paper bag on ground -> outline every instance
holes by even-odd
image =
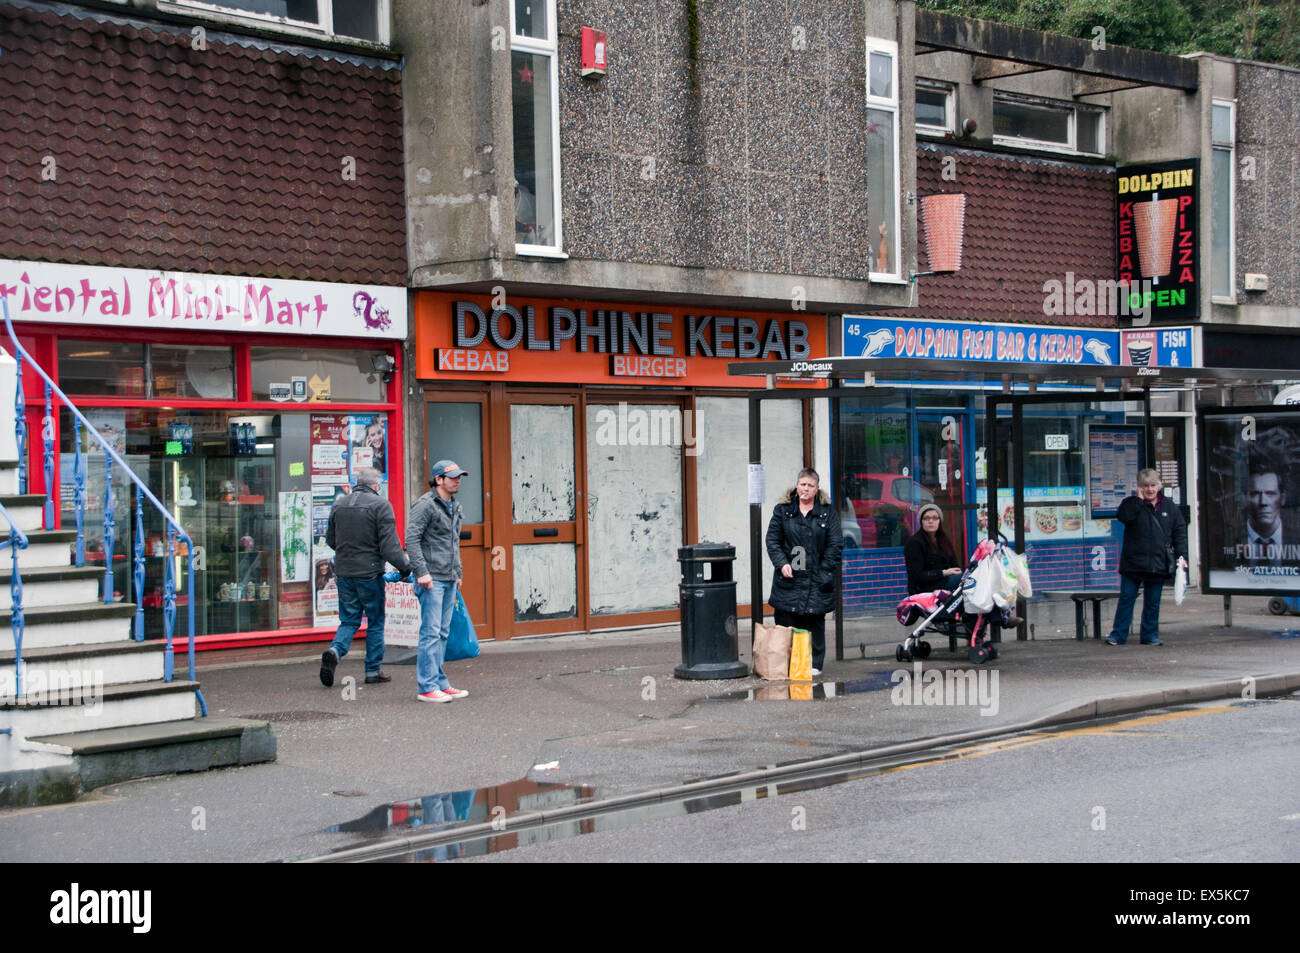
[[[770,680],[785,680],[788,676],[792,632],[791,627],[759,624],[755,628],[753,648],[753,669],[759,677]]]

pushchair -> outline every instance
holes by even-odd
[[[909,661],[928,658],[933,646],[921,637],[928,632],[948,635],[951,649],[960,637],[968,644],[970,662],[980,664],[998,657],[997,646],[986,636],[990,625],[1014,625],[1014,609],[1018,595],[1032,595],[1025,561],[1005,543],[987,539],[979,543],[960,577],[956,589],[913,594],[900,601],[896,613],[900,624],[913,627],[911,633],[896,648],[896,660]]]

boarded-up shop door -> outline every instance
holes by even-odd
[[[509,499],[501,503],[508,555],[507,576],[511,583],[508,603],[498,595],[497,609],[508,611],[513,634],[518,635],[586,630],[587,622],[582,488],[578,477],[583,471],[577,395],[531,395],[512,395],[506,409],[509,470]]]
[[[493,638],[497,632],[487,585],[493,557],[490,515],[491,472],[485,471],[483,449],[487,442],[487,395],[459,394],[447,399],[428,398],[426,404],[426,443],[425,482],[420,488],[411,488],[411,503],[428,488],[428,474],[438,460],[450,459],[469,472],[462,480],[457,499],[464,513],[460,546],[464,573],[462,592],[479,638]],[[504,549],[497,553],[498,564],[504,564]],[[416,545],[418,541],[407,539],[408,546]]]
[[[586,415],[588,574],[591,622],[599,628],[678,620],[680,569],[677,554],[685,539],[685,500],[683,473],[687,456],[699,453],[692,414],[684,410],[681,401],[653,403],[627,399],[597,404],[589,394]]]

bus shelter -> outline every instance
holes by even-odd
[[[940,504],[959,559],[964,562],[980,537],[1004,538],[1028,557],[1036,591],[1084,592],[1118,587],[1119,525],[1110,519],[1119,500],[1133,492],[1137,470],[1157,460],[1152,400],[1180,394],[1196,407],[1235,412],[1234,391],[1295,380],[1295,370],[971,362],[955,364],[915,358],[830,357],[818,359],[730,364],[729,375],[765,377],[767,386],[749,394],[750,606],[762,606],[772,570],[765,565],[766,484],[793,484],[794,475],[763,472],[762,407],[768,401],[803,401],[811,418],[816,402],[828,403],[831,473],[822,483],[840,512],[845,546],[835,622],[835,658],[843,660],[845,643],[876,644],[903,638],[896,622],[889,626],[894,604],[907,592],[901,542],[915,530],[915,512],[928,501]],[[1044,458],[1067,460],[1071,465],[1068,487],[1034,486],[1052,480],[1042,477]],[[913,444],[891,435],[889,426],[861,426],[857,418],[873,416],[910,421]],[[1192,532],[1191,507],[1199,480],[1193,470],[1179,499]],[[1022,599],[1017,639],[1030,639],[1032,619]],[[1259,586],[1245,590],[1206,586],[1207,591],[1223,591],[1229,625],[1231,591],[1267,592]],[[877,408],[894,406],[915,408],[908,419]],[[1042,419],[1056,421],[1047,427],[1072,433],[1043,433]],[[1300,421],[1296,425],[1296,456],[1300,456]],[[763,616],[751,611],[751,629]],[[1192,457],[1181,444],[1176,455]],[[1202,559],[1203,586],[1209,578]]]

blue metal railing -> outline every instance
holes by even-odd
[[[0,515],[9,525],[8,539],[0,541],[0,549],[10,546],[12,558],[11,593],[11,626],[14,637],[16,659],[15,664],[15,698],[21,697],[23,693],[23,683],[24,667],[21,650],[24,627],[24,620],[22,606],[22,584],[18,559],[18,550],[27,548],[29,544],[28,537],[16,524],[4,506],[0,503]]]
[[[81,451],[81,428],[102,447],[105,457],[104,544],[105,571],[103,602],[113,602],[113,550],[116,525],[114,517],[113,464],[117,464],[136,489],[136,514],[133,581],[136,607],[133,636],[138,642],[144,639],[143,620],[144,551],[142,510],[145,499],[161,515],[167,527],[163,616],[166,644],[164,652],[164,681],[173,681],[174,670],[173,634],[176,613],[174,567],[177,538],[185,542],[188,572],[188,679],[195,682],[195,581],[193,540],[139,477],[19,343],[10,318],[6,298],[0,297],[4,321],[16,361],[15,432],[18,449],[19,493],[27,492],[27,428],[22,376],[25,361],[44,382],[45,414],[42,423],[46,493],[44,512],[46,529],[53,528],[54,508],[53,462],[54,446],[54,423],[51,397],[56,397],[71,414],[74,421],[74,505],[77,528],[74,562],[79,567],[84,565],[85,555],[83,531],[86,488],[86,468]],[[14,617],[21,626],[21,583],[14,600]],[[21,672],[21,630],[16,628],[17,669]],[[207,716],[206,703],[200,690],[195,689],[202,716]]]

